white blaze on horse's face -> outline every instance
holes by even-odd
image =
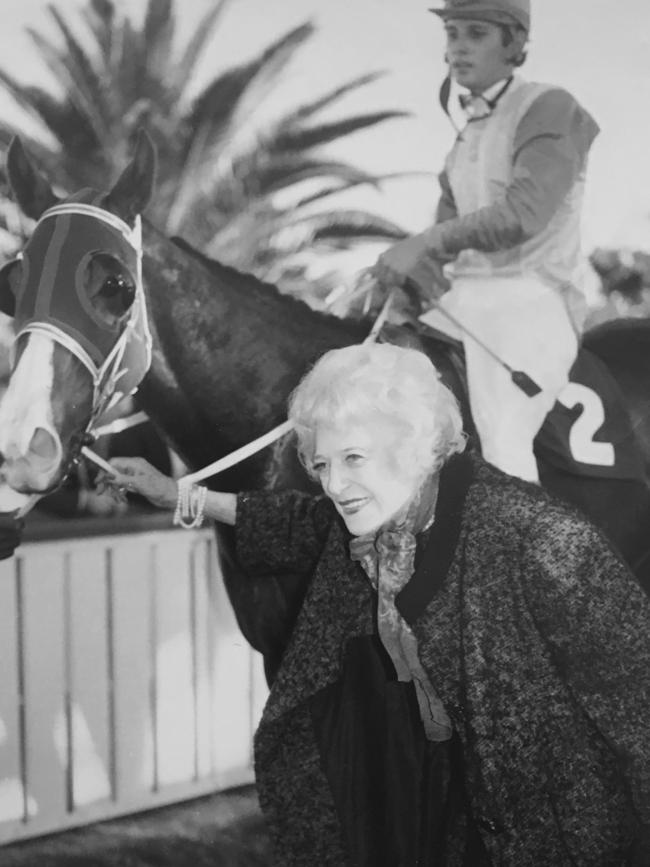
[[[27,336],[27,343],[12,374],[8,388],[0,404],[0,451],[4,458],[3,472],[9,485],[19,491],[46,491],[53,483],[59,470],[63,452],[62,444],[54,423],[52,398],[54,375],[54,341],[45,335],[34,333]]]

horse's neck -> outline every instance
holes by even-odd
[[[151,229],[146,234],[144,272],[154,344],[154,358],[151,370],[140,390],[142,405],[166,434],[183,459],[192,467],[206,463],[257,437],[285,419],[287,397],[309,366],[327,349],[361,340],[365,327],[322,315],[251,277],[217,265],[209,267]]]

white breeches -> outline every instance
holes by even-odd
[[[439,311],[433,310],[422,317],[425,322],[461,340],[465,347],[470,404],[484,458],[507,473],[531,481],[539,480],[533,449],[533,441],[549,411],[568,380],[568,374],[577,354],[578,339],[560,294],[533,277],[512,278],[458,279],[441,301],[442,305],[472,333],[513,369],[524,371],[542,388],[542,393],[530,398],[513,383],[510,373],[468,335],[459,331]]]

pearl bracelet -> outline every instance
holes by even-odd
[[[173,523],[186,529],[199,528],[203,523],[205,505],[208,491],[207,487],[188,483],[181,479],[177,482],[178,492],[176,508],[174,515]]]

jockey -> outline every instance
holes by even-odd
[[[452,286],[422,318],[424,322],[464,342],[470,402],[484,457],[503,471],[530,481],[539,481],[532,442],[565,383],[576,354],[584,313],[581,295],[575,287],[580,256],[580,218],[587,155],[599,128],[592,118],[567,91],[550,85],[528,82],[514,72],[524,62],[530,26],[529,0],[445,0],[444,8],[430,10],[442,18],[446,30],[449,77],[468,92],[459,98],[466,118],[440,176],[441,194],[434,226],[396,244],[383,253],[372,270],[383,285],[413,283],[433,303],[445,263]],[[531,398],[514,384],[510,374],[485,347],[514,369],[526,372],[541,388],[541,393]],[[449,92],[449,78],[440,92],[444,108]],[[447,310],[456,324],[442,314]]]

